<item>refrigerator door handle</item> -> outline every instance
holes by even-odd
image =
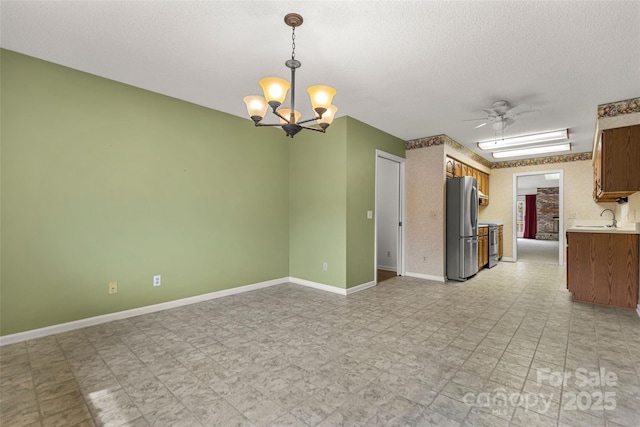
[[[476,187],[472,187],[471,195],[471,199],[469,205],[471,208],[471,213],[472,219],[471,217],[472,224],[477,224],[477,214],[478,196]]]

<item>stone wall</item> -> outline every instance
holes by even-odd
[[[541,240],[558,240],[559,234],[557,229],[559,212],[559,187],[553,187],[551,188],[538,188],[536,198],[537,220],[537,230],[536,239]]]

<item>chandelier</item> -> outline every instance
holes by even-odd
[[[301,113],[295,110],[295,70],[301,66],[301,62],[295,59],[295,28],[303,24],[303,19],[301,15],[294,13],[288,13],[283,21],[292,28],[292,51],[291,58],[284,63],[291,71],[291,83],[279,77],[268,77],[261,79],[259,83],[263,90],[265,96],[247,96],[243,99],[247,107],[248,114],[254,122],[255,126],[279,126],[283,129],[287,136],[292,138],[303,129],[311,130],[325,133],[327,128],[331,123],[338,108],[330,103],[337,92],[334,88],[322,85],[310,86],[307,90],[311,100],[312,107],[317,116],[306,120],[300,120]],[[279,123],[267,124],[261,122],[270,106],[272,113],[279,117]],[[291,89],[290,104],[290,109],[278,109],[284,101],[289,89]],[[314,127],[303,125],[312,122],[316,122]]]

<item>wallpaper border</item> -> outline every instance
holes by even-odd
[[[640,112],[640,98],[630,98],[630,99],[606,103],[598,105],[598,118],[609,117],[613,117],[621,115],[635,113]]]
[[[583,153],[576,153],[564,155],[552,156],[537,158],[506,161],[496,162],[491,164],[491,168],[495,169],[517,167],[526,166],[541,165],[557,163],[563,163],[577,161],[592,160],[592,152],[585,152]]]
[[[464,154],[468,157],[488,168],[492,168],[492,163],[462,145],[445,134],[437,135],[410,140],[405,143],[405,149],[408,150],[443,145],[447,145]]]

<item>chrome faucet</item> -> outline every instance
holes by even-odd
[[[602,218],[602,216],[605,211],[609,211],[612,213],[613,217],[612,224],[606,227],[615,228],[617,227],[617,222],[615,216],[615,214],[613,210],[607,208],[602,211],[600,215]]]

